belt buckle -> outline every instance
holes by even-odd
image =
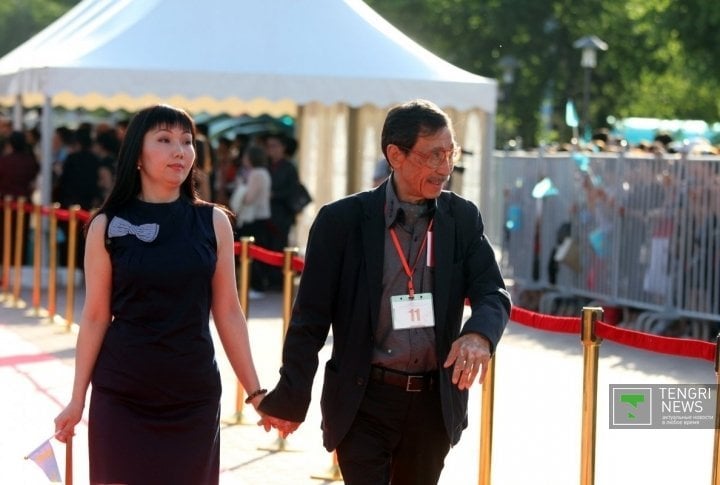
[[[409,375],[407,377],[406,388],[406,392],[418,392],[422,391],[424,386],[423,383],[424,376],[420,375]]]

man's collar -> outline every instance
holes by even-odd
[[[402,212],[401,203],[397,196],[394,186],[394,173],[391,173],[387,181],[385,190],[386,192],[386,199],[384,215],[385,215],[385,224],[388,229],[395,223]],[[426,214],[430,214],[432,216],[437,208],[437,199],[429,199],[424,202],[426,204],[427,210]]]

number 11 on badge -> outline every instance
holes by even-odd
[[[432,293],[418,293],[412,298],[408,295],[397,295],[391,297],[391,308],[393,327],[395,330],[419,328],[430,327],[434,327],[434,319]]]

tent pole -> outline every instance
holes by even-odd
[[[19,131],[23,131],[23,122],[22,120],[23,116],[22,95],[18,94],[15,99],[15,103],[13,107],[13,113],[12,118],[13,126],[13,130]]]
[[[52,167],[53,163],[52,156],[52,140],[53,136],[52,121],[52,97],[45,94],[44,99],[41,121],[41,151],[42,155],[41,166],[41,189],[40,193],[41,197],[40,203],[45,206],[50,205],[52,196],[51,192],[52,188]]]
[[[361,139],[360,108],[350,106],[348,110],[347,143],[347,182],[346,193],[349,194],[362,190],[362,152]]]

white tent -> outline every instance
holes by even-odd
[[[474,152],[477,166],[491,154],[497,82],[459,69],[419,46],[358,0],[84,0],[65,15],[0,60],[0,99],[7,103],[44,106],[43,133],[52,131],[51,107],[124,109],[132,111],[152,103],[165,102],[180,106],[192,113],[288,114],[298,119],[301,152],[298,156],[302,178],[307,182],[319,204],[365,186],[374,161],[379,157],[377,135],[386,107],[416,97],[429,99],[453,112],[461,141]],[[50,137],[44,139],[44,169],[49,169]],[[47,179],[42,202],[48,202],[49,183]],[[476,188],[465,195],[479,197],[479,184]],[[471,178],[480,179],[479,169],[470,171]]]

